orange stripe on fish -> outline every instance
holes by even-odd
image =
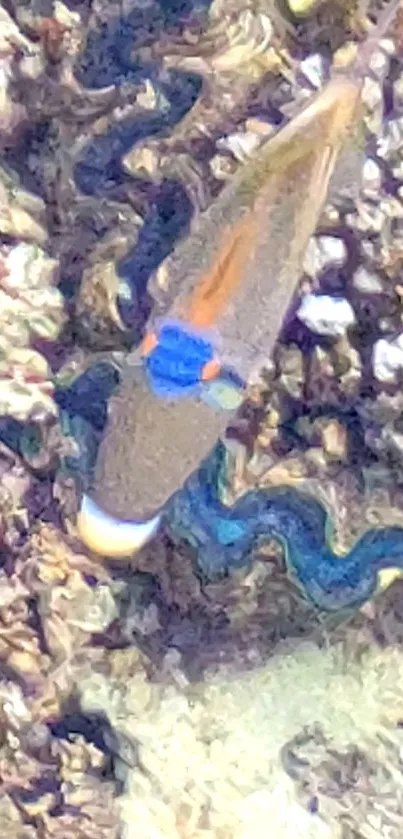
[[[145,336],[140,346],[140,351],[142,356],[146,356],[150,355],[153,350],[158,346],[158,338],[156,332],[148,332]]]
[[[219,358],[214,358],[205,364],[202,370],[201,377],[201,381],[209,381],[217,377],[221,370],[221,364]]]
[[[226,230],[217,250],[218,256],[211,269],[206,275],[201,277],[193,293],[183,306],[183,318],[196,328],[208,328],[213,326],[240,284],[242,279],[242,271],[249,254],[257,233],[258,226],[256,221],[253,217],[253,213],[249,213],[233,230]]]

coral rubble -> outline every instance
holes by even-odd
[[[215,582],[203,578],[191,550],[166,531],[131,562],[103,562],[86,553],[77,539],[73,514],[107,414],[106,399],[116,384],[122,359],[139,342],[155,289],[170,281],[163,261],[177,240],[189,231],[192,214],[206,207],[255,147],[325,82],[331,62],[342,64],[370,23],[356,3],[289,2],[281,13],[274,2],[215,0],[212,4],[41,0],[5,0],[0,12],[0,839],[122,839],[257,839],[269,836],[326,839],[401,839],[401,722],[403,710],[402,587],[398,580],[349,623],[334,626],[314,610],[286,574],[281,546],[269,541],[251,566]],[[349,163],[362,171],[358,194],[341,171],[301,268],[300,294],[275,349],[228,435],[228,472],[224,495],[231,502],[252,485],[308,487],[330,511],[340,551],[371,525],[402,524],[402,336],[403,100],[400,21],[375,58],[364,94],[364,133]]]

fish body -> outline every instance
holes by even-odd
[[[78,517],[79,530],[85,543],[101,553],[126,554],[139,548],[158,525],[159,514],[222,436],[241,402],[249,378],[270,356],[299,280],[304,253],[327,197],[331,179],[342,151],[355,129],[370,57],[400,4],[391,2],[352,66],[345,72],[337,71],[325,87],[288,123],[262,145],[225,188],[209,209],[196,219],[188,239],[180,243],[163,265],[149,290],[155,301],[141,348],[129,358],[118,394],[112,400],[107,429],[100,446],[91,489]],[[125,538],[101,538],[102,512],[108,516],[109,525],[114,521],[126,522]],[[231,375],[238,383],[231,386]]]

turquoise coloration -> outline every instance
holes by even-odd
[[[251,562],[252,553],[271,538],[278,540],[283,548],[288,569],[308,599],[319,609],[328,612],[357,608],[373,596],[377,588],[379,571],[386,568],[403,568],[403,528],[393,527],[369,531],[354,545],[349,554],[342,557],[335,555],[331,548],[332,533],[329,519],[324,507],[312,497],[290,488],[259,489],[248,492],[231,507],[224,505],[219,496],[220,473],[224,466],[223,449],[221,444],[175,497],[166,512],[167,521],[173,533],[184,539],[196,549],[199,568],[209,579]]]
[[[226,465],[224,445],[219,444],[208,458],[169,502],[163,512],[163,518],[173,535],[184,539],[194,547],[199,568],[210,579],[251,563],[255,551],[272,537],[282,545],[288,570],[310,602],[325,612],[334,613],[357,608],[373,596],[377,588],[379,570],[391,568],[403,568],[403,528],[391,527],[368,531],[353,547],[349,554],[340,558],[332,550],[332,525],[325,508],[313,497],[290,488],[255,489],[247,493],[231,507],[225,505],[220,499],[220,486],[225,479]],[[61,410],[62,427],[67,437],[76,441],[76,454],[63,459],[63,470],[73,474],[83,492],[89,486],[97,450],[97,435],[93,426],[93,404],[97,405],[96,416],[103,414],[101,401],[85,399],[86,410],[91,405],[91,416],[84,416],[80,400],[70,391],[58,392],[58,400],[63,406]],[[86,392],[83,381],[81,389],[76,386],[77,393]]]
[[[244,382],[233,371],[226,368],[222,368],[219,375],[214,379],[203,383],[200,393],[202,399],[213,407],[220,410],[234,411],[238,409],[244,401],[246,387]]]

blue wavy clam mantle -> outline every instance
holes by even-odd
[[[328,612],[357,608],[374,595],[378,585],[378,575],[381,570],[389,568],[403,568],[403,528],[389,527],[367,531],[346,556],[337,556],[332,549],[333,527],[326,510],[316,499],[291,488],[276,488],[252,490],[239,499],[231,508],[221,502],[219,493],[220,475],[224,467],[224,449],[219,445],[212,455],[191,478],[169,506],[165,516],[167,524],[175,534],[183,538],[196,549],[198,566],[209,579],[251,562],[252,553],[270,539],[275,538],[282,545],[289,574],[295,579],[305,596],[319,609]]]
[[[254,554],[262,544],[274,538],[282,545],[289,575],[296,581],[305,597],[320,610],[331,612],[355,609],[371,598],[377,589],[379,571],[392,568],[403,569],[403,527],[386,527],[367,531],[346,556],[339,556],[332,551],[333,527],[326,509],[312,496],[290,488],[256,489],[248,492],[230,508],[221,501],[220,488],[225,480],[226,466],[225,447],[220,443],[171,501],[163,512],[163,520],[174,536],[183,539],[193,546],[200,571],[208,578],[212,579],[251,563]],[[94,366],[66,389],[59,389],[57,396],[64,433],[75,440],[77,455],[64,458],[63,470],[74,475],[80,491],[87,491],[96,458],[99,438],[105,424],[107,401],[117,383],[117,372],[102,363]],[[12,441],[2,435],[5,442],[12,445]],[[98,430],[94,427],[94,416],[97,420]]]

